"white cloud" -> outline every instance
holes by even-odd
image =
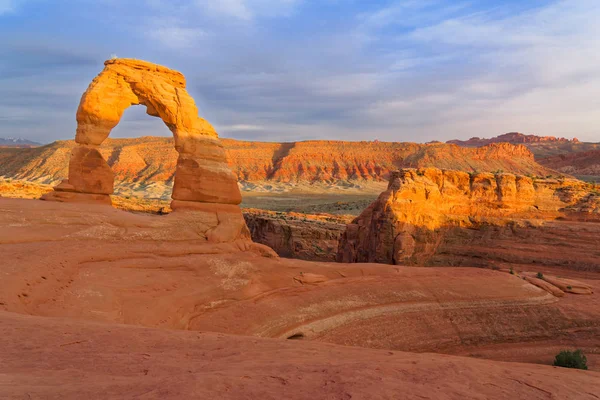
[[[391,70],[415,69],[421,63],[424,71],[410,76],[411,82],[403,77],[395,83],[387,83],[392,87],[405,87],[413,89],[385,95],[365,109],[362,117],[393,127],[411,127],[416,132],[426,132],[432,138],[467,137],[473,135],[488,136],[514,130],[536,133],[578,137],[588,140],[599,141],[600,135],[597,130],[597,111],[600,104],[597,94],[600,90],[600,27],[596,22],[600,17],[600,2],[593,0],[565,0],[501,18],[493,12],[444,19],[396,37],[402,47],[428,49],[437,55],[430,58],[416,59],[405,53],[391,65]],[[391,23],[381,13],[376,15],[378,23]],[[413,2],[402,2],[403,6],[414,6]]]
[[[229,125],[219,126],[219,130],[226,132],[238,132],[243,131],[241,132],[247,131],[245,132],[254,131],[261,131],[265,129],[265,128],[266,127],[262,126],[247,124],[237,124],[235,125]]]
[[[149,31],[150,36],[157,40],[165,46],[173,48],[189,48],[196,44],[198,40],[205,36],[207,34],[202,29],[194,28],[189,28],[174,26],[164,26],[154,29],[156,30]]]
[[[6,14],[11,13],[15,11],[17,6],[17,0],[0,0],[0,16]]]
[[[196,4],[200,7],[209,10],[213,13],[248,21],[260,17],[271,17],[288,16],[302,0],[221,0],[217,1],[211,0],[196,0]]]
[[[184,26],[177,18],[155,18],[149,19],[143,29],[142,34],[161,44],[162,46],[177,50],[180,49],[190,48],[198,44],[200,40],[206,37],[209,34],[201,28]]]

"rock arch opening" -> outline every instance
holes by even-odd
[[[237,178],[227,164],[226,154],[216,132],[209,122],[198,116],[198,111],[193,99],[186,90],[186,81],[182,74],[168,68],[139,60],[125,59],[106,60],[104,70],[93,80],[82,97],[76,114],[77,128],[75,139],[76,145],[70,156],[68,179],[59,184],[52,192],[44,196],[45,200],[76,202],[97,202],[111,204],[110,196],[114,191],[114,173],[98,149],[120,121],[125,110],[134,105],[145,106],[148,115],[160,118],[172,133],[178,156],[172,194],[172,208],[198,208],[197,203],[212,203],[238,205],[241,201],[241,196],[237,183]]]

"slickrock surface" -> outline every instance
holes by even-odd
[[[585,296],[568,295],[560,299],[516,276],[492,270],[469,268],[410,268],[376,264],[342,264],[277,258],[272,250],[248,240],[247,232],[226,242],[211,239],[213,213],[174,213],[167,215],[133,214],[102,205],[49,202],[0,198],[0,250],[6,262],[0,264],[0,310],[46,317],[65,317],[159,328],[218,332],[269,338],[292,338],[383,349],[475,355],[485,351],[485,357],[498,360],[514,359],[524,346],[529,350],[518,361],[549,364],[561,348],[582,348],[588,357],[591,369],[597,368],[600,331],[600,300],[596,275],[572,278],[593,288],[593,293]]]
[[[536,179],[508,174],[469,173],[435,169],[405,169],[393,174],[387,190],[348,226],[340,242],[338,262],[376,262],[392,264],[437,265],[491,265],[495,262],[511,262],[524,264],[535,262],[547,265],[562,265],[576,269],[600,271],[600,259],[597,254],[600,237],[600,197],[593,186],[577,180]],[[588,220],[597,222],[579,223]]]
[[[100,146],[108,137],[112,129],[118,124],[125,109],[133,105],[142,105],[146,107],[147,114],[161,119],[173,134],[175,148],[178,153],[174,177],[172,198],[176,201],[198,202],[237,205],[242,201],[236,178],[227,165],[226,154],[215,130],[207,121],[199,117],[196,105],[185,89],[186,83],[182,74],[164,67],[143,61],[128,59],[106,60],[104,70],[94,79],[82,97],[77,113],[77,129],[74,146],[70,154],[68,179],[56,187],[54,192],[44,195],[43,199],[65,202],[99,202],[110,203],[109,195],[113,193],[115,174],[100,151]],[[128,164],[146,168],[142,158],[133,156]]]
[[[309,214],[290,212],[274,212],[250,208],[244,208],[242,212],[253,241],[266,245],[275,250],[280,256],[317,261],[335,261],[339,239],[346,226],[353,218],[349,215]],[[155,214],[166,214],[172,212],[171,203],[165,200],[117,196],[113,195],[111,198],[113,207],[123,210]],[[38,199],[44,194],[53,191],[51,186],[24,181],[0,179],[0,196],[11,198]],[[292,203],[294,198],[289,198]],[[305,199],[303,203],[309,203]]]
[[[433,354],[416,354],[345,347],[324,344],[242,337],[218,334],[152,329],[111,324],[102,324],[66,319],[53,319],[19,315],[0,312],[0,375],[0,397],[7,400],[28,398],[67,399],[141,398],[148,399],[308,399],[424,399],[541,399],[554,398],[579,400],[596,398],[600,390],[600,373],[526,364],[496,362]]]
[[[311,189],[326,192],[359,189],[363,192],[372,190],[368,183],[386,182],[390,171],[403,167],[433,167],[488,172],[499,170],[516,173],[544,176],[556,173],[536,163],[530,151],[521,145],[495,144],[478,149],[445,144],[427,144],[378,142],[309,141],[305,142],[277,143],[246,142],[228,139],[221,139],[230,167],[239,180],[242,189],[249,191],[282,192],[309,185]],[[170,198],[178,155],[171,138],[146,137],[137,139],[107,139],[98,149],[114,173],[116,192],[122,194],[134,192],[144,192],[146,196]],[[57,183],[67,178],[67,167],[70,153],[76,144],[71,141],[59,141],[43,147],[32,149],[0,149],[0,176],[29,180],[44,183]],[[372,188],[377,194],[383,189],[380,185]]]

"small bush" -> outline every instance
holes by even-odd
[[[513,275],[515,274],[513,268],[511,267],[509,271],[510,274]]]
[[[554,366],[577,369],[587,370],[587,360],[585,356],[582,351],[579,349],[573,352],[565,350],[562,351],[555,357]]]
[[[536,276],[537,276],[538,279],[543,279],[544,277],[543,273],[539,272],[538,272]]]

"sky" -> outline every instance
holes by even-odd
[[[83,92],[111,56],[148,60],[181,71],[187,78],[188,90],[197,103],[200,115],[212,123],[222,137],[266,141],[294,141],[316,139],[406,141],[419,142],[493,136],[515,131],[531,134],[575,137],[585,141],[600,141],[600,0],[216,0],[0,0],[0,137],[20,137],[45,143],[74,137],[76,109]],[[149,116],[141,106],[128,108],[110,137],[167,136],[171,134],[160,120]]]

